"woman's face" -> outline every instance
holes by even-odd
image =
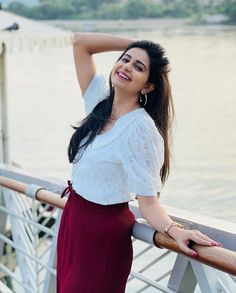
[[[125,89],[128,92],[133,95],[139,95],[142,89],[145,89],[148,85],[147,80],[148,82],[150,63],[149,58],[145,50],[138,48],[132,48],[127,51],[124,54],[118,62],[114,66],[111,73],[111,80],[114,87],[115,88]]]

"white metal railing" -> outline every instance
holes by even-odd
[[[56,206],[63,207],[66,199],[61,200],[59,195],[65,187],[63,183],[40,178],[16,168],[6,165],[0,164],[0,187],[0,254],[1,258],[0,269],[0,292],[38,292],[49,293],[56,291],[56,274],[55,265],[57,233],[62,209],[51,206],[56,199]],[[161,234],[157,233],[142,220],[136,202],[130,202],[130,208],[135,214],[137,221],[133,230],[133,238],[134,256],[132,270],[128,280],[126,292],[188,292],[236,292],[236,278],[232,275],[236,275],[236,225],[224,221],[208,218],[167,207],[170,216],[190,228],[196,228],[215,239],[223,243],[224,249],[216,247],[206,248],[196,247],[201,250],[199,260],[193,259],[166,249],[157,249],[153,240],[163,247],[169,247],[173,250],[175,245],[168,240],[167,244]],[[207,262],[211,261],[213,265],[218,264],[224,271],[224,263],[229,261],[231,269],[230,274],[224,272],[203,264],[199,261]],[[51,204],[43,204],[34,198],[34,193],[41,186],[46,188],[48,192],[39,191],[38,195],[43,194],[44,199],[49,198]],[[15,180],[19,183],[7,185],[6,179]],[[26,186],[26,196],[24,191]]]

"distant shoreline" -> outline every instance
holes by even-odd
[[[183,19],[177,18],[151,19],[147,19],[117,20],[98,20],[100,19],[92,20],[53,20],[41,21],[44,23],[55,26],[60,28],[72,30],[72,31],[78,29],[82,31],[109,31],[109,30],[113,31],[117,30],[117,31],[126,29],[127,30],[133,30],[142,29],[146,30],[157,27],[173,27],[185,25],[189,25],[191,22],[191,20],[186,18]]]
[[[235,23],[198,23],[193,21],[193,19],[189,18],[150,18],[146,19],[142,19],[122,20],[124,19],[116,20],[102,20],[98,19],[92,20],[44,20],[39,22],[41,22],[61,29],[73,31],[108,32],[123,31],[127,30],[130,31],[139,30],[146,31],[155,29],[160,28],[178,28],[182,26],[189,26],[196,27],[196,26],[208,28],[220,27],[222,29],[227,30],[233,27],[234,28],[236,27]]]

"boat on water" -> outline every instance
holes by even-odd
[[[27,25],[27,20],[5,12],[1,11],[0,26],[5,28],[12,24],[11,16],[19,26],[37,30],[37,38],[33,31],[23,34],[17,31],[12,34],[8,30],[0,33],[0,77],[1,81],[0,104],[1,109],[0,156],[0,249],[1,256],[0,269],[0,292],[35,292],[51,293],[56,291],[56,271],[55,267],[56,259],[56,244],[58,227],[62,210],[65,204],[66,198],[61,199],[59,195],[65,187],[61,180],[50,180],[33,174],[13,166],[10,160],[7,111],[6,82],[6,55],[8,51],[13,52],[18,48],[28,50],[70,43],[70,33],[51,28],[54,32],[51,38],[49,27],[39,28],[37,23],[31,22]],[[132,270],[127,285],[126,292],[182,292],[186,293],[197,292],[236,292],[236,225],[232,223],[202,216],[182,210],[167,207],[167,211],[174,220],[179,222],[186,227],[199,230],[222,243],[224,248],[214,247],[196,247],[200,255],[197,260],[184,255],[180,252],[173,240],[155,231],[142,219],[136,201],[130,203],[130,208],[136,216],[136,223],[133,230],[133,236],[134,258]],[[1,23],[3,19],[8,19],[7,23]],[[17,41],[17,46],[12,46]]]

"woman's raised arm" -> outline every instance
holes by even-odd
[[[75,33],[74,38],[73,44],[74,58],[77,76],[80,87],[83,95],[91,81],[96,73],[96,67],[94,62],[93,55],[94,54],[110,51],[117,51],[124,50],[133,40],[128,38],[120,37],[107,34],[95,33]]]

